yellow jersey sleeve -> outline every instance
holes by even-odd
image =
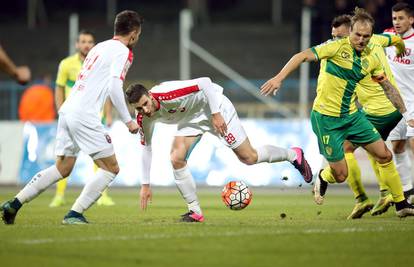
[[[311,50],[314,54],[317,60],[319,61],[323,59],[334,57],[340,46],[340,44],[336,41],[328,41],[326,42],[316,46],[312,47]]]
[[[370,72],[375,81],[382,81],[384,77],[385,79],[386,77],[384,68],[380,59],[377,55],[373,55],[373,59],[371,72]]]
[[[403,40],[400,36],[396,35],[384,34],[374,34],[371,39],[373,43],[379,45],[383,47],[395,46],[397,50],[397,54],[400,54],[405,51],[405,44]]]
[[[67,67],[64,60],[62,60],[59,65],[56,81],[56,85],[63,87],[65,87],[68,78],[68,74]]]

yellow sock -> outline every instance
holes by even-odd
[[[374,171],[379,185],[380,191],[389,190],[389,188],[386,184],[384,180],[382,178],[379,172],[378,164],[374,157],[368,153],[368,158],[370,161],[372,167]]]
[[[399,202],[405,200],[404,196],[402,186],[400,179],[400,177],[396,169],[396,167],[393,160],[389,161],[391,162],[384,163],[382,164],[377,162],[377,164],[381,178],[390,189],[392,195],[395,202]]]
[[[67,185],[67,178],[65,178],[57,182],[56,189],[56,196],[62,196],[62,197],[64,196]]]
[[[361,173],[360,168],[355,157],[353,153],[345,153],[345,158],[347,163],[348,169],[348,173],[347,182],[349,186],[353,192],[355,197],[355,199],[362,201],[366,200],[367,198],[365,190],[361,180]]]
[[[333,184],[331,183],[336,183],[336,181],[332,172],[332,170],[330,166],[326,166],[328,167],[325,167],[322,171],[320,175],[323,180],[327,182]]]
[[[108,197],[108,191],[107,193],[108,189],[106,189],[102,192],[102,196],[100,197]]]

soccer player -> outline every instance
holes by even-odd
[[[1,46],[0,47],[0,70],[4,72],[14,79],[20,84],[25,84],[30,81],[31,75],[30,69],[26,66],[16,66]]]
[[[397,83],[401,91],[402,96],[409,113],[414,117],[414,93],[413,89],[414,83],[414,31],[413,27],[414,19],[414,10],[412,6],[406,3],[396,3],[392,8],[392,18],[393,28],[385,31],[385,33],[399,36],[403,38],[406,46],[406,52],[404,57],[398,57],[393,49],[387,48],[386,53],[388,58],[388,62],[394,74]],[[405,197],[412,203],[414,202],[414,190],[412,181],[411,162],[409,158],[409,154],[405,149],[408,139],[412,150],[414,151],[414,128],[406,124],[406,120],[402,120],[390,134],[389,140],[391,140],[397,169],[400,174]],[[390,198],[386,185],[382,184],[380,188],[382,195],[378,203],[383,202]]]
[[[144,86],[137,84],[131,85],[126,92],[128,101],[137,111],[137,121],[140,128],[141,142],[144,146],[142,159],[143,163],[141,195],[141,208],[146,209],[148,200],[152,197],[150,186],[151,150],[152,137],[155,122],[161,122],[169,124],[177,124],[177,129],[170,154],[174,177],[177,186],[188,207],[188,212],[181,216],[183,222],[203,222],[204,218],[196,193],[196,188],[194,180],[187,166],[187,160],[192,150],[205,132],[209,132],[215,135],[228,147],[232,149],[241,162],[250,165],[262,162],[272,162],[289,161],[299,171],[307,182],[312,181],[312,172],[304,156],[302,149],[298,148],[287,149],[269,145],[256,148],[252,147],[238,117],[236,110],[228,98],[223,95],[223,88],[212,82],[210,78],[205,77],[191,80],[163,82],[148,91]]]
[[[68,97],[79,73],[81,70],[82,65],[88,53],[95,44],[95,38],[92,32],[85,30],[81,30],[78,35],[76,45],[77,53],[68,57],[67,57],[60,62],[56,80],[55,97],[56,109],[59,110],[63,103]],[[54,197],[48,207],[58,207],[65,204],[64,196],[67,185],[67,178],[57,181],[56,188],[56,192]],[[108,99],[105,104],[103,120],[108,127],[112,123],[111,106],[110,100]],[[102,194],[98,201],[98,205],[105,205],[109,206],[114,204],[113,200],[108,196],[107,189]],[[96,164],[95,169],[96,171]]]
[[[380,176],[390,188],[396,205],[397,217],[414,216],[414,207],[409,204],[404,197],[398,173],[392,160],[392,154],[387,148],[379,133],[375,128],[357,108],[355,101],[355,90],[358,83],[365,78],[372,78],[380,84],[389,99],[406,118],[408,123],[414,126],[414,121],[406,111],[407,111],[399,93],[386,77],[380,60],[368,45],[372,35],[374,20],[364,9],[356,8],[355,13],[351,20],[351,29],[349,37],[322,44],[303,51],[295,55],[291,59],[277,75],[261,86],[261,93],[267,95],[274,93],[280,88],[283,80],[303,62],[308,61],[314,61],[326,59],[326,66],[322,68],[318,78],[317,96],[314,102],[311,118],[312,127],[318,139],[320,151],[329,162],[329,166],[322,170],[316,179],[314,189],[314,196],[316,204],[322,204],[329,183],[344,182],[348,176],[350,170],[344,155],[343,144],[346,139],[357,145],[363,146],[376,160]]]
[[[59,115],[55,153],[57,157],[55,165],[37,173],[25,187],[17,194],[15,198],[4,203],[0,207],[3,221],[7,224],[13,224],[18,211],[23,205],[36,197],[51,185],[69,175],[74,167],[77,155],[80,150],[91,156],[95,163],[99,168],[95,175],[87,182],[78,198],[63,220],[62,224],[84,224],[88,223],[83,214],[101,195],[101,194],[113,180],[119,171],[119,167],[114,151],[110,136],[106,133],[99,115],[108,96],[118,111],[122,120],[126,125],[131,133],[138,133],[138,126],[129,113],[125,100],[122,87],[125,77],[133,59],[132,49],[138,41],[141,30],[142,19],[137,12],[125,10],[116,15],[114,26],[114,35],[113,39],[102,42],[96,45],[88,54],[69,97],[63,104],[59,111]]]
[[[401,114],[388,99],[380,85],[369,77],[366,77],[359,82],[356,87],[356,95],[366,117],[374,126],[380,134],[383,140],[386,140],[390,132],[398,123],[403,118]],[[372,209],[372,215],[377,215],[383,213],[388,209],[392,202],[387,202],[386,205],[374,206],[368,198],[361,180],[361,171],[353,153],[358,147],[348,141],[344,141],[345,158],[350,171],[348,172],[347,182],[354,194],[356,201],[354,208],[347,219],[354,219],[361,218],[364,214]],[[373,35],[368,46],[383,63],[385,74],[393,86],[397,88],[394,77],[389,66],[386,62],[386,57],[383,48],[391,45],[395,45],[400,55],[405,52],[405,48],[403,40],[397,36],[381,35]],[[335,18],[332,24],[332,36],[335,38],[341,38],[349,36],[349,32],[351,24],[351,16],[347,15],[343,15]],[[377,164],[374,158],[369,154],[367,154],[376,175],[380,185],[383,183],[379,174]],[[321,61],[326,63],[326,60]]]

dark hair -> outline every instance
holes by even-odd
[[[336,28],[341,26],[344,25],[349,28],[351,25],[351,18],[353,18],[349,15],[345,14],[344,15],[340,15],[335,17],[333,20],[331,24],[331,28],[332,27]]]
[[[144,86],[140,84],[131,84],[126,91],[126,94],[128,103],[134,103],[138,102],[143,95],[149,95],[149,93],[148,89]]]
[[[413,17],[414,15],[414,10],[412,6],[410,4],[402,2],[399,2],[392,7],[392,11],[396,12],[400,11],[404,11],[406,12],[408,16]]]
[[[131,32],[140,28],[143,23],[143,19],[137,12],[128,10],[124,10],[116,15],[115,21],[114,24],[114,34],[123,36],[127,35]]]
[[[81,35],[88,35],[92,36],[92,37],[95,42],[95,36],[93,32],[89,30],[83,29],[81,30],[80,30],[78,34],[77,41],[79,41],[80,34]]]
[[[373,31],[374,27],[375,21],[371,15],[364,9],[363,8],[355,7],[353,15],[351,19],[351,29],[352,29],[356,22],[365,22],[370,24]]]

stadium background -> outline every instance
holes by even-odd
[[[376,18],[376,33],[391,26],[390,8],[397,1],[373,0],[357,1],[335,0],[307,0],[303,1],[267,0],[258,1],[236,0],[141,1],[113,0],[102,1],[82,0],[67,1],[59,0],[27,1],[20,0],[3,3],[0,12],[0,43],[17,65],[26,64],[31,67],[34,83],[49,81],[45,77],[55,78],[59,61],[69,54],[69,16],[77,13],[79,20],[79,29],[91,29],[96,35],[97,43],[111,37],[113,18],[118,11],[125,9],[135,9],[146,18],[140,42],[134,50],[135,60],[127,76],[127,83],[138,81],[150,86],[162,81],[180,79],[179,54],[179,15],[181,10],[188,9],[192,11],[194,25],[191,31],[191,39],[258,87],[283,66],[290,56],[300,50],[301,17],[303,8],[308,8],[311,12],[310,44],[314,45],[324,41],[330,37],[330,21],[336,15],[350,12],[356,4],[365,8]],[[268,142],[282,146],[303,146],[314,170],[318,170],[322,163],[307,117],[300,117],[299,82],[298,72],[285,82],[282,90],[274,98],[278,103],[278,109],[272,109],[240,88],[238,84],[193,54],[191,60],[191,77],[208,76],[225,88],[225,94],[233,101],[254,144]],[[17,112],[20,99],[27,86],[20,86],[0,73],[0,184],[24,184],[34,173],[53,162],[53,148],[55,123],[39,124],[19,121]],[[274,164],[270,167],[264,164],[253,167],[246,167],[236,161],[235,156],[215,139],[207,136],[198,146],[190,159],[191,170],[199,184],[220,185],[230,179],[241,179],[253,185],[302,186],[300,176],[287,164]],[[139,143],[137,138],[128,135],[121,123],[115,123],[111,129],[122,171],[115,184],[133,186],[139,184]],[[169,185],[173,183],[171,170],[168,160],[169,146],[174,129],[161,125],[158,131],[159,141],[155,153],[154,184]],[[81,156],[70,184],[81,184],[92,172],[92,164],[86,156]],[[315,94],[315,80],[318,64],[311,64],[309,74],[310,80],[305,110],[309,111]],[[368,182],[375,182],[364,154],[360,150],[356,157],[362,161],[363,174]],[[280,108],[288,110],[288,115],[282,112]],[[54,87],[53,81],[49,86]]]

